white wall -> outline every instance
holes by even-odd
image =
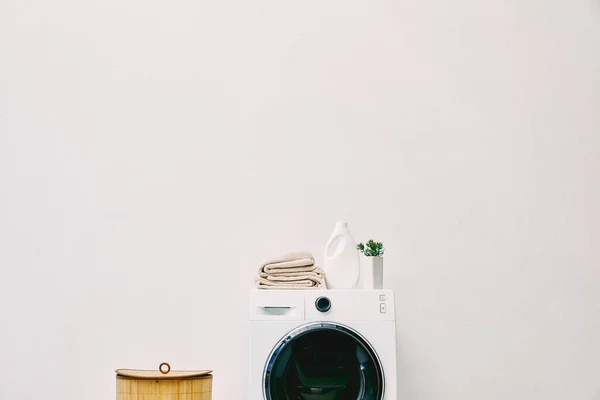
[[[114,399],[114,368],[153,368],[166,359],[177,369],[213,368],[215,399],[244,400],[247,382],[247,297],[260,259],[288,250],[310,249],[322,262],[322,250],[336,220],[346,219],[357,239],[378,238],[386,243],[386,284],[397,291],[400,398],[415,400],[526,399],[600,399],[600,2],[577,0],[480,1],[476,0],[312,1],[3,0],[0,4],[0,399]]]

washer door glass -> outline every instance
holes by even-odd
[[[329,323],[313,323],[294,330],[281,341],[273,351],[265,369],[264,378],[265,399],[274,400],[382,400],[384,386],[382,369],[375,351],[356,331],[342,325]]]

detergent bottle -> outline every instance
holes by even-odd
[[[337,222],[334,230],[326,245],[324,261],[325,280],[328,289],[352,289],[357,287],[360,275],[359,256],[356,243],[349,230],[346,222]]]

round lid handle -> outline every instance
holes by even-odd
[[[162,362],[159,366],[159,371],[163,374],[167,374],[169,373],[171,369],[170,365],[166,362]]]

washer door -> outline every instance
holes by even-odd
[[[382,367],[376,353],[367,341],[358,332],[341,324],[319,323],[308,324],[294,330],[279,342],[270,355],[263,376],[264,395],[267,400],[379,400],[383,399],[384,383]]]

